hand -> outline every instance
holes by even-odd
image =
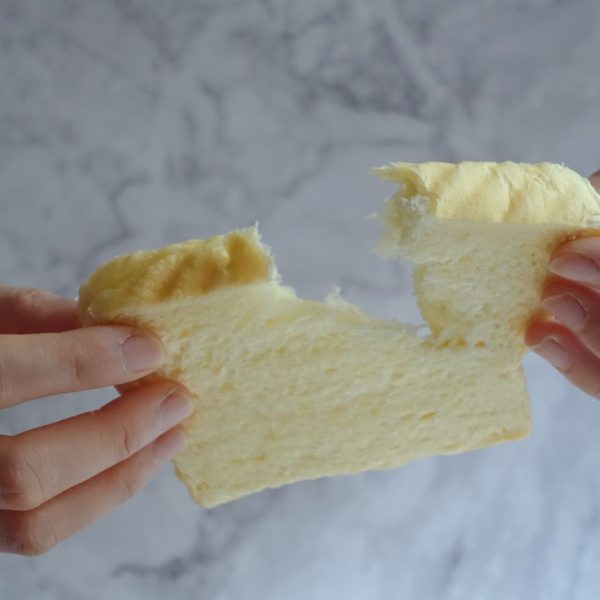
[[[12,436],[0,435],[0,551],[26,555],[40,555],[113,509],[141,489],[160,467],[185,445],[185,437],[174,425],[190,414],[192,407],[188,392],[176,383],[165,381],[146,385],[127,392],[102,408]],[[79,328],[75,302],[46,292],[11,288],[0,286],[0,409],[42,396],[126,383],[153,372],[164,359],[163,346],[157,339],[126,327],[102,326]]]
[[[583,391],[600,399],[600,237],[588,237],[568,242],[557,248],[551,257],[550,268],[553,275],[547,282],[542,294],[542,305],[553,315],[554,319],[541,319],[531,323],[526,332],[525,340],[532,350],[547,360]],[[590,177],[591,184],[600,192],[600,170]]]

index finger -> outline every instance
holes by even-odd
[[[0,335],[0,408],[5,407],[36,398],[57,394],[120,384],[138,379],[158,368],[165,358],[164,348],[156,337],[121,326],[93,326],[66,332],[18,335]]]
[[[549,268],[552,273],[560,277],[596,288],[600,288],[600,236],[590,236],[569,241],[556,248],[552,255]]]
[[[596,288],[600,288],[600,236],[597,234],[568,241],[555,248],[551,256],[550,269],[552,273],[562,278],[578,282]],[[600,194],[600,169],[588,177],[591,183]]]
[[[77,304],[75,300],[57,295],[43,290],[32,288],[22,288],[0,285],[0,333],[9,334],[19,334],[57,332],[79,328],[79,321],[77,313]]]

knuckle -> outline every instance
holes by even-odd
[[[129,479],[126,479],[123,486],[124,498],[128,499],[136,495],[140,490],[142,486],[138,478],[134,478],[133,480]]]
[[[115,433],[116,456],[122,459],[130,456],[136,451],[135,437],[130,427],[125,423],[119,423],[118,427]]]
[[[37,289],[24,287],[25,288],[18,288],[13,291],[12,300],[13,307],[18,311],[21,310],[26,310],[38,303],[41,295],[41,291]]]
[[[144,451],[140,454],[123,465],[124,468],[119,469],[114,481],[114,487],[119,502],[124,502],[141,491],[156,471],[156,465],[151,457],[153,453]]]
[[[120,373],[121,369],[118,351],[120,336],[112,330],[108,330],[98,327],[80,329],[66,334],[55,334],[62,337],[62,351],[68,371],[69,383],[74,387],[80,389],[102,385],[106,385],[105,379],[112,373]],[[119,376],[115,375],[115,379]]]
[[[60,539],[51,519],[48,519],[42,510],[37,510],[21,513],[17,513],[11,520],[11,529],[8,533],[8,544],[14,553],[24,556],[39,556],[45,554],[59,543]]]
[[[68,354],[69,358],[68,362],[69,378],[73,385],[82,388],[88,386],[89,373],[88,362],[86,354],[81,344],[77,343],[74,343],[69,350]]]
[[[112,455],[112,459],[114,463],[118,463],[134,454],[138,449],[139,444],[137,440],[137,436],[134,430],[134,426],[127,422],[118,418],[118,415],[113,414],[114,407],[114,403],[110,403],[95,411],[95,415],[98,420],[98,429],[105,429],[107,433],[107,446]]]
[[[0,454],[0,496],[3,505],[12,510],[28,510],[37,506],[42,503],[45,497],[45,486],[43,482],[42,474],[44,471],[41,457],[25,445],[19,437],[13,437]]]

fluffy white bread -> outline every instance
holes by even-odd
[[[382,211],[386,229],[379,248],[383,255],[410,259],[416,264],[415,283],[420,308],[432,334],[424,338],[410,325],[370,317],[337,296],[320,303],[299,299],[291,288],[282,286],[270,253],[254,227],[225,235],[117,257],[98,269],[80,289],[80,314],[83,324],[114,323],[134,324],[155,331],[167,346],[169,361],[154,377],[175,378],[195,394],[195,413],[184,423],[189,445],[175,458],[176,471],[197,501],[208,508],[262,489],[302,479],[397,466],[410,460],[438,454],[461,452],[525,436],[531,429],[531,417],[521,360],[526,350],[523,337],[527,322],[537,308],[551,250],[564,239],[589,234],[600,220],[600,199],[588,181],[563,166],[550,164],[466,163],[393,164],[377,170],[380,175],[403,186]]]

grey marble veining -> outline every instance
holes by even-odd
[[[90,271],[115,254],[223,232],[259,221],[264,240],[272,246],[285,281],[307,298],[321,298],[339,283],[345,296],[374,314],[418,322],[407,266],[379,260],[372,251],[379,232],[377,222],[365,220],[393,190],[369,174],[369,168],[392,160],[510,160],[563,162],[587,175],[600,166],[599,94],[600,6],[595,0],[458,0],[451,2],[428,0],[261,0],[105,0],[0,0],[0,280],[5,284],[41,287],[72,296]],[[307,482],[262,493],[207,512],[194,504],[168,468],[128,504],[48,554],[35,559],[0,556],[1,600],[128,600],[161,598],[215,600],[589,600],[600,596],[600,435],[600,408],[532,355],[525,360],[537,427],[528,440],[458,456],[423,460],[395,470]],[[9,434],[99,405],[113,396],[106,390],[36,401],[0,414],[0,431]]]

